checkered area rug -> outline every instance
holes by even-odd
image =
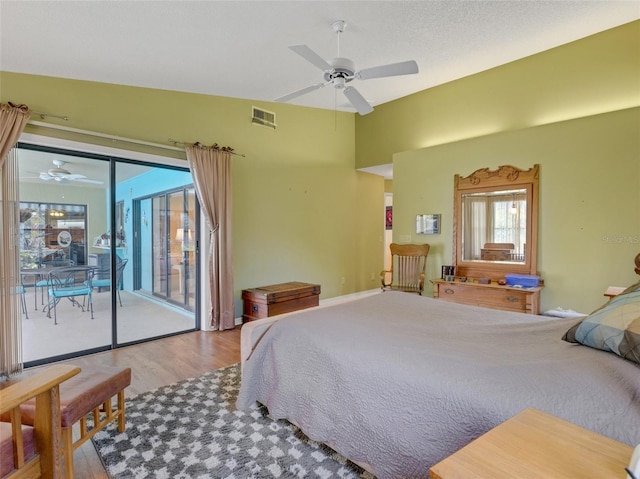
[[[174,479],[181,478],[214,479],[283,478],[374,478],[359,467],[325,446],[309,439],[296,427],[283,420],[275,421],[269,417],[267,409],[259,405],[248,411],[235,410],[235,405],[240,379],[240,366],[236,364],[198,377],[154,390],[129,399],[126,403],[127,428],[125,433],[119,434],[114,423],[94,436],[93,442],[111,478],[116,479],[135,478]]]

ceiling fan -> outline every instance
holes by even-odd
[[[413,74],[418,73],[418,64],[413,60],[358,70],[355,69],[355,64],[351,59],[339,57],[339,35],[345,30],[346,24],[342,19],[332,23],[332,28],[338,36],[338,57],[327,61],[305,45],[295,45],[288,47],[293,51],[323,71],[323,81],[274,99],[278,102],[286,102],[292,99],[328,85],[333,85],[337,90],[341,90],[361,116],[372,112],[373,108],[361,94],[352,86],[346,85],[354,79],[365,80],[377,78]]]
[[[73,181],[94,184],[103,184],[103,181],[89,179],[84,175],[71,173],[71,172],[63,167],[67,162],[55,159],[57,160],[53,160],[54,167],[45,172],[40,172],[39,178],[44,181],[55,181],[61,183],[68,183]]]

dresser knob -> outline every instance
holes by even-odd
[[[451,288],[447,288],[443,291],[447,294],[454,294],[454,290],[451,289]]]
[[[520,298],[516,296],[507,296],[506,299],[509,302],[519,302]]]

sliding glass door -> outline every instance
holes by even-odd
[[[197,305],[199,211],[188,169],[120,158],[21,144],[18,149],[20,171],[21,277],[23,296],[23,346],[25,366],[31,366],[174,334],[199,329]],[[72,266],[90,269],[91,289],[82,298],[53,300],[50,296],[50,270]],[[54,307],[57,320],[52,319]]]
[[[194,190],[191,186],[157,195],[151,198],[152,220],[152,232],[151,237],[153,264],[152,276],[153,294],[170,302],[191,311],[195,310],[195,281],[196,277],[195,240],[198,230],[197,220],[198,216]]]
[[[77,267],[108,276],[108,270],[98,273],[96,264],[91,264],[95,255],[108,254],[108,246],[93,247],[91,240],[107,233],[109,212],[106,200],[110,190],[109,160],[78,156],[71,152],[20,145],[17,149],[20,181],[20,263],[23,319],[22,324],[23,357],[26,365],[40,364],[51,358],[67,358],[79,351],[92,352],[109,348],[112,343],[112,321],[110,293],[84,289],[81,297],[58,297],[53,293],[56,287],[56,278],[65,277],[63,272]],[[78,271],[78,276],[85,273]]]

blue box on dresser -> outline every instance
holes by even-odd
[[[527,288],[538,287],[540,279],[538,276],[531,275],[511,274],[507,274],[505,277],[508,286],[519,286]]]

